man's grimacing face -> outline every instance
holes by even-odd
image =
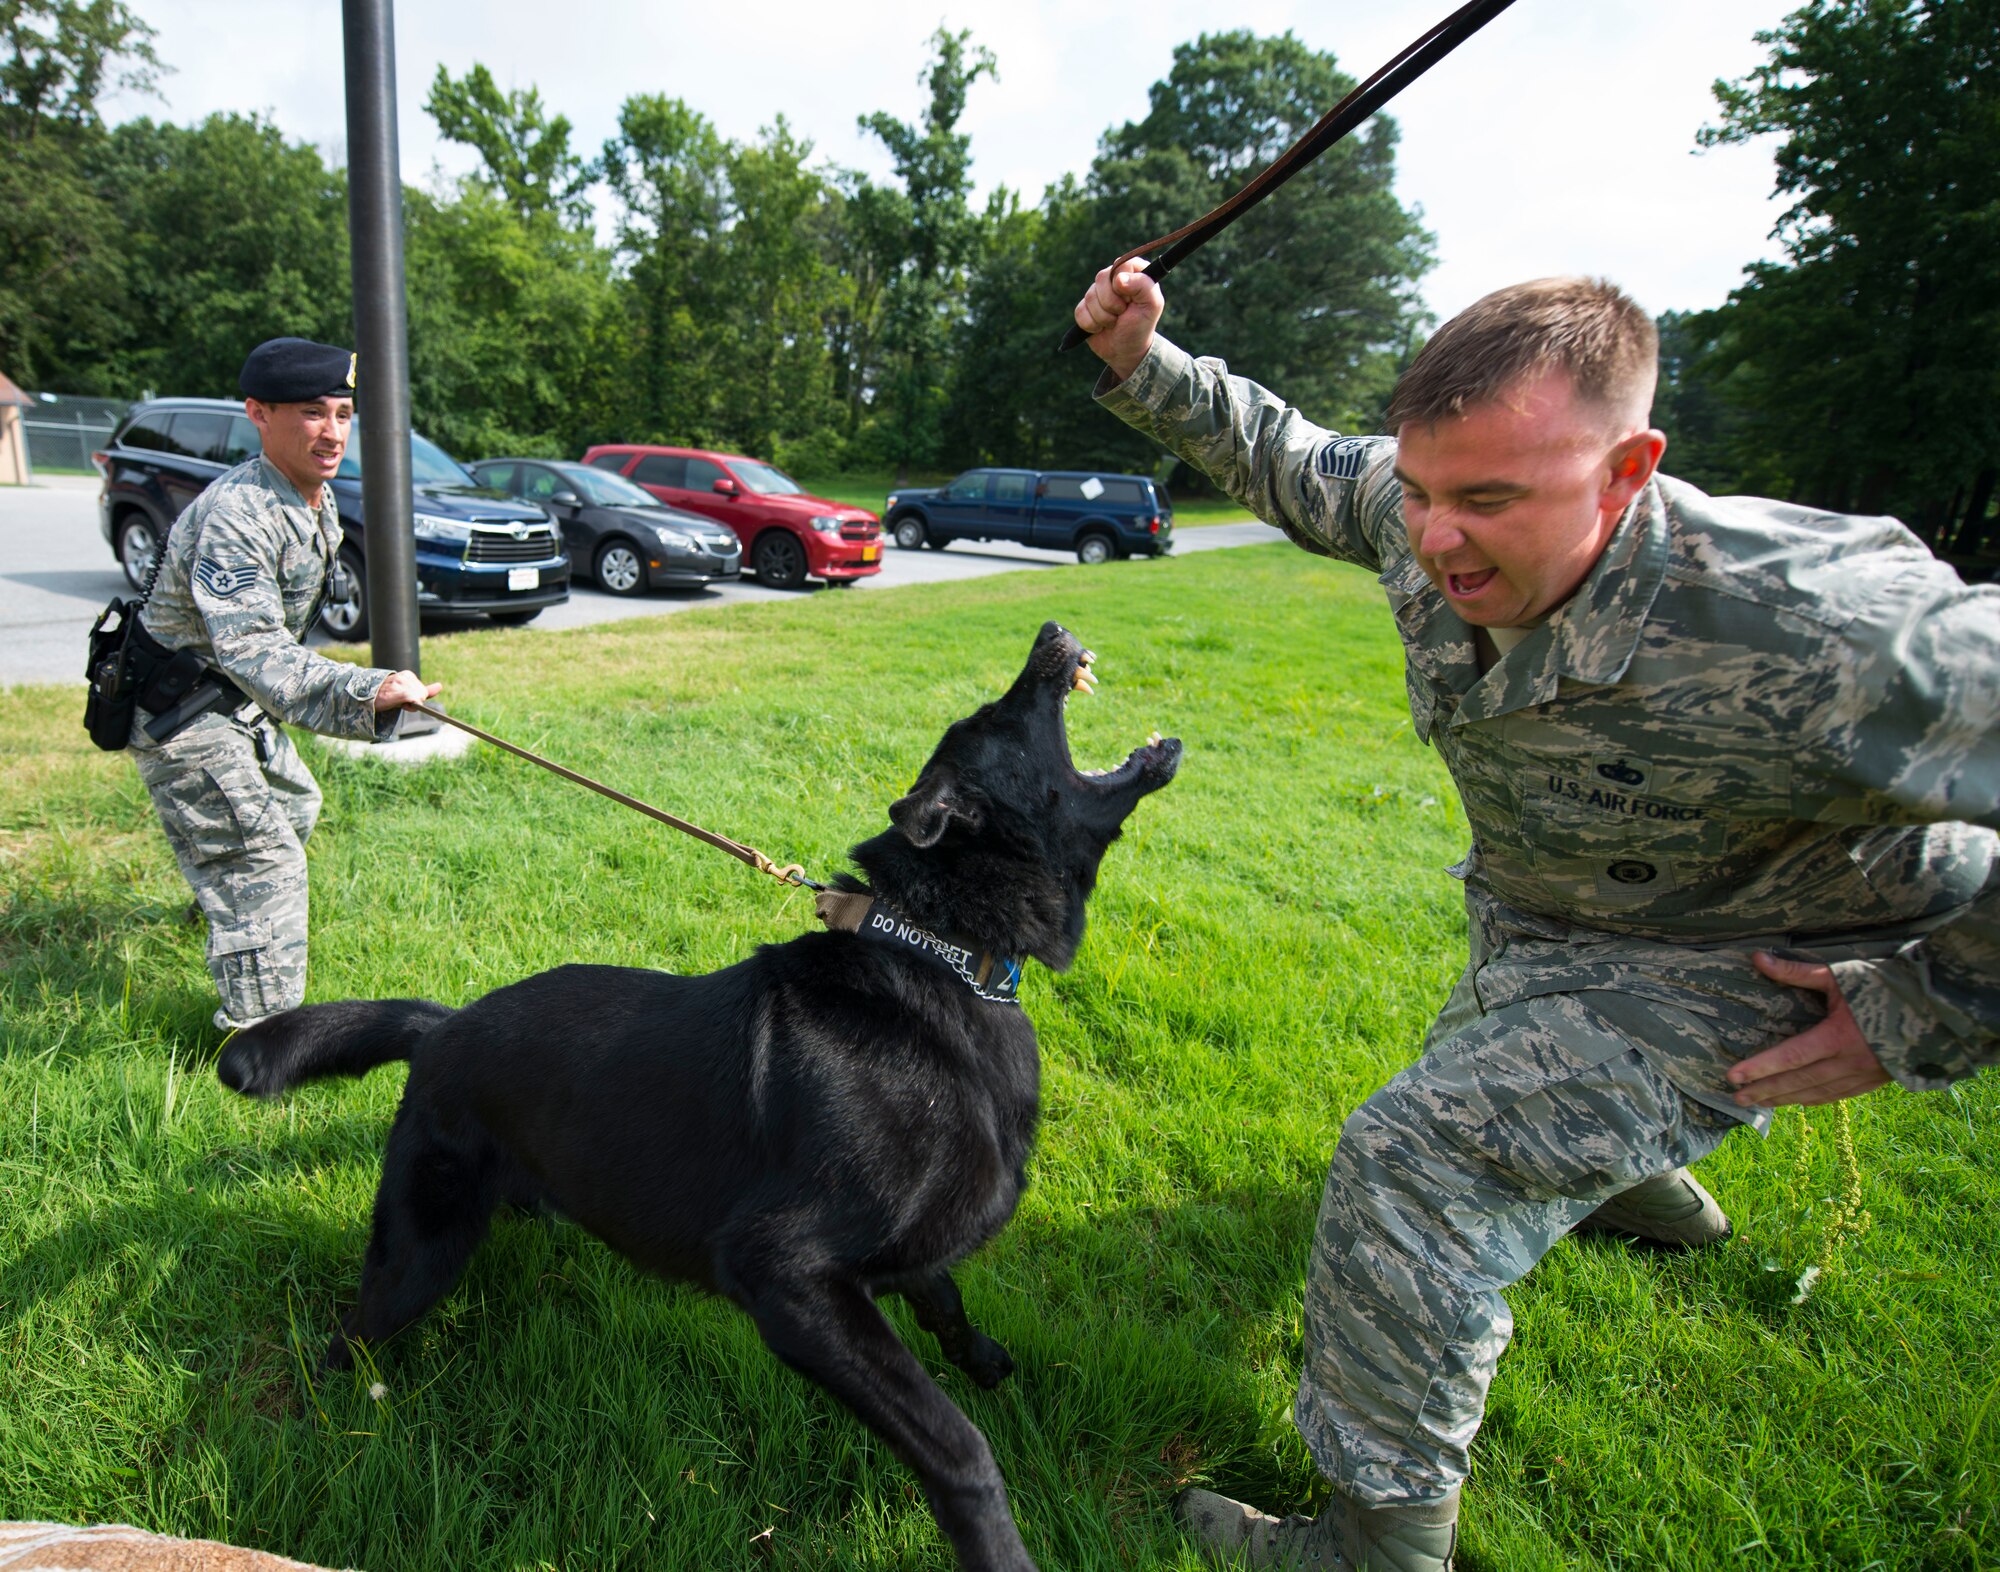
[[[354,412],[353,400],[345,396],[329,396],[297,403],[267,403],[254,399],[246,400],[245,411],[259,430],[264,454],[276,468],[303,491],[314,491],[335,474],[346,448]]]
[[[1570,598],[1601,555],[1625,509],[1655,471],[1665,438],[1635,420],[1577,400],[1568,373],[1558,370],[1524,378],[1501,397],[1434,424],[1410,421],[1399,429],[1396,475],[1403,485],[1407,536],[1423,570],[1464,622],[1478,627],[1514,627],[1531,625]]]

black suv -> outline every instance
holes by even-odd
[[[995,541],[1074,552],[1083,563],[1095,564],[1130,555],[1160,556],[1172,551],[1172,509],[1164,488],[1144,476],[1095,472],[1048,472],[983,468],[964,473],[943,488],[901,489],[887,497],[882,524],[901,548],[944,547],[959,539]]]
[[[427,439],[412,436],[412,461],[419,612],[442,615],[489,614],[497,623],[520,624],[568,598],[570,566],[555,528],[544,510],[498,497]],[[261,451],[258,432],[236,401],[168,397],[137,406],[117,427],[106,449],[92,456],[105,479],[100,496],[100,526],[135,590],[144,588],[160,546],[178,515],[220,474]],[[354,432],[332,486],[345,535],[341,551],[354,590],[351,597],[326,606],[321,621],[334,638],[364,640],[368,632],[359,431]]]

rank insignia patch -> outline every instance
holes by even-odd
[[[1359,477],[1375,444],[1374,438],[1354,437],[1331,441],[1319,451],[1315,464],[1318,474],[1329,479],[1352,481]]]
[[[255,568],[248,565],[233,567],[226,566],[211,557],[203,556],[196,561],[194,576],[203,589],[215,597],[225,599],[232,598],[253,583],[257,576]]]

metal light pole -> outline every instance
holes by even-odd
[[[407,332],[392,0],[343,0],[351,264],[360,381],[356,419],[362,442],[367,591],[373,665],[421,672],[413,526]],[[421,720],[423,730],[435,729],[436,721],[411,716],[404,721]]]

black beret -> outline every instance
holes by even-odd
[[[356,389],[356,355],[350,350],[294,337],[272,339],[257,346],[247,358],[239,375],[239,387],[244,396],[268,403],[303,402],[331,396],[354,397]]]

